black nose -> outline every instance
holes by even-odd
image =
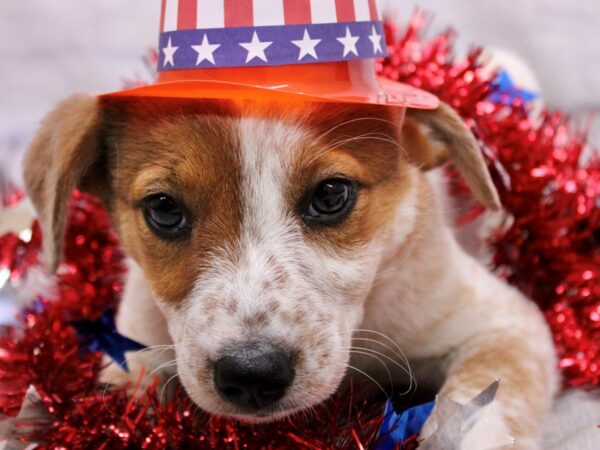
[[[246,409],[259,409],[270,405],[278,401],[284,396],[287,389],[292,383],[295,375],[294,364],[292,358],[284,353],[273,348],[265,349],[258,345],[241,350],[237,350],[231,354],[223,357],[216,361],[214,368],[214,380],[216,388],[222,398],[229,402]]]

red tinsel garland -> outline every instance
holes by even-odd
[[[376,443],[383,403],[355,404],[342,394],[317,409],[316,414],[303,420],[293,419],[255,429],[198,413],[182,391],[176,390],[168,401],[160,403],[156,387],[135,398],[122,389],[105,390],[96,382],[101,365],[101,354],[85,352],[70,321],[82,318],[94,319],[119,299],[124,263],[107,217],[98,204],[86,195],[75,193],[73,198],[64,260],[57,279],[57,289],[21,315],[22,327],[7,328],[0,338],[0,413],[14,417],[19,411],[28,386],[34,386],[41,398],[38,408],[47,422],[45,427],[26,422],[12,430],[15,438],[42,443],[41,448],[142,448],[146,449],[173,448],[355,449],[372,447]],[[433,92],[460,112],[482,143],[503,202],[513,220],[510,226],[493,237],[497,270],[539,304],[552,328],[567,386],[600,385],[600,284],[597,276],[600,264],[600,165],[596,159],[581,166],[579,160],[585,144],[584,137],[570,130],[561,114],[544,114],[539,125],[532,122],[523,103],[517,99],[508,106],[488,100],[494,88],[492,77],[480,67],[477,51],[458,63],[452,55],[452,33],[447,33],[428,41],[422,41],[423,18],[418,14],[400,37],[389,23],[387,27],[390,56],[379,64],[378,71],[392,79],[407,82]],[[39,227],[34,226],[31,240],[26,243],[13,234],[0,238],[0,268],[6,268],[17,278],[32,265],[40,245]]]

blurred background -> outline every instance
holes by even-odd
[[[4,0],[0,4],[0,52],[4,65],[0,75],[0,168],[8,178],[18,179],[21,154],[43,116],[59,100],[75,92],[98,93],[122,88],[125,78],[149,77],[141,58],[147,48],[156,45],[160,4],[160,0],[105,0],[99,1],[61,0],[14,1]],[[542,93],[549,106],[563,109],[580,118],[600,108],[600,0],[529,0],[509,1],[435,0],[381,0],[384,11],[397,20],[407,20],[416,7],[435,13],[432,32],[454,27],[459,33],[458,48],[464,50],[476,45],[512,51],[528,62],[539,79]],[[597,126],[592,138],[595,143],[600,142]]]

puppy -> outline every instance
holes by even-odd
[[[493,412],[494,424],[515,438],[515,449],[538,449],[540,423],[557,388],[556,360],[550,333],[538,308],[518,291],[502,282],[460,248],[444,218],[445,204],[434,193],[435,181],[428,171],[452,159],[478,199],[491,209],[499,209],[499,200],[473,136],[449,105],[426,111],[318,103],[143,99],[103,99],[78,96],[61,103],[44,122],[24,161],[26,185],[41,219],[48,268],[54,271],[60,261],[68,198],[74,187],[93,193],[103,200],[130,260],[130,270],[117,321],[120,333],[160,350],[131,358],[130,367],[148,372],[171,366],[195,404],[207,411],[249,422],[274,421],[324,401],[352,374],[364,374],[380,385],[408,383],[407,366],[399,362],[397,347],[402,348],[419,383],[461,403],[468,401],[496,379],[502,380]],[[485,435],[462,445],[466,449],[488,449]],[[437,424],[428,422],[422,435],[432,434]]]

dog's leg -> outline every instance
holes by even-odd
[[[463,443],[462,450],[483,450],[493,447],[493,435],[513,436],[515,443],[509,449],[530,450],[539,449],[539,438],[538,434],[544,414],[549,408],[556,389],[557,380],[553,347],[543,323],[543,319],[533,306],[521,301],[517,303],[527,311],[521,311],[519,326],[492,330],[474,336],[460,346],[449,356],[446,380],[439,394],[463,404],[468,402],[496,379],[500,379],[500,387],[495,400],[486,413],[487,425],[476,426]],[[436,427],[436,423],[427,423],[421,436],[426,437],[432,433]],[[522,317],[528,317],[529,327],[523,327]],[[528,338],[535,335],[534,340]]]

